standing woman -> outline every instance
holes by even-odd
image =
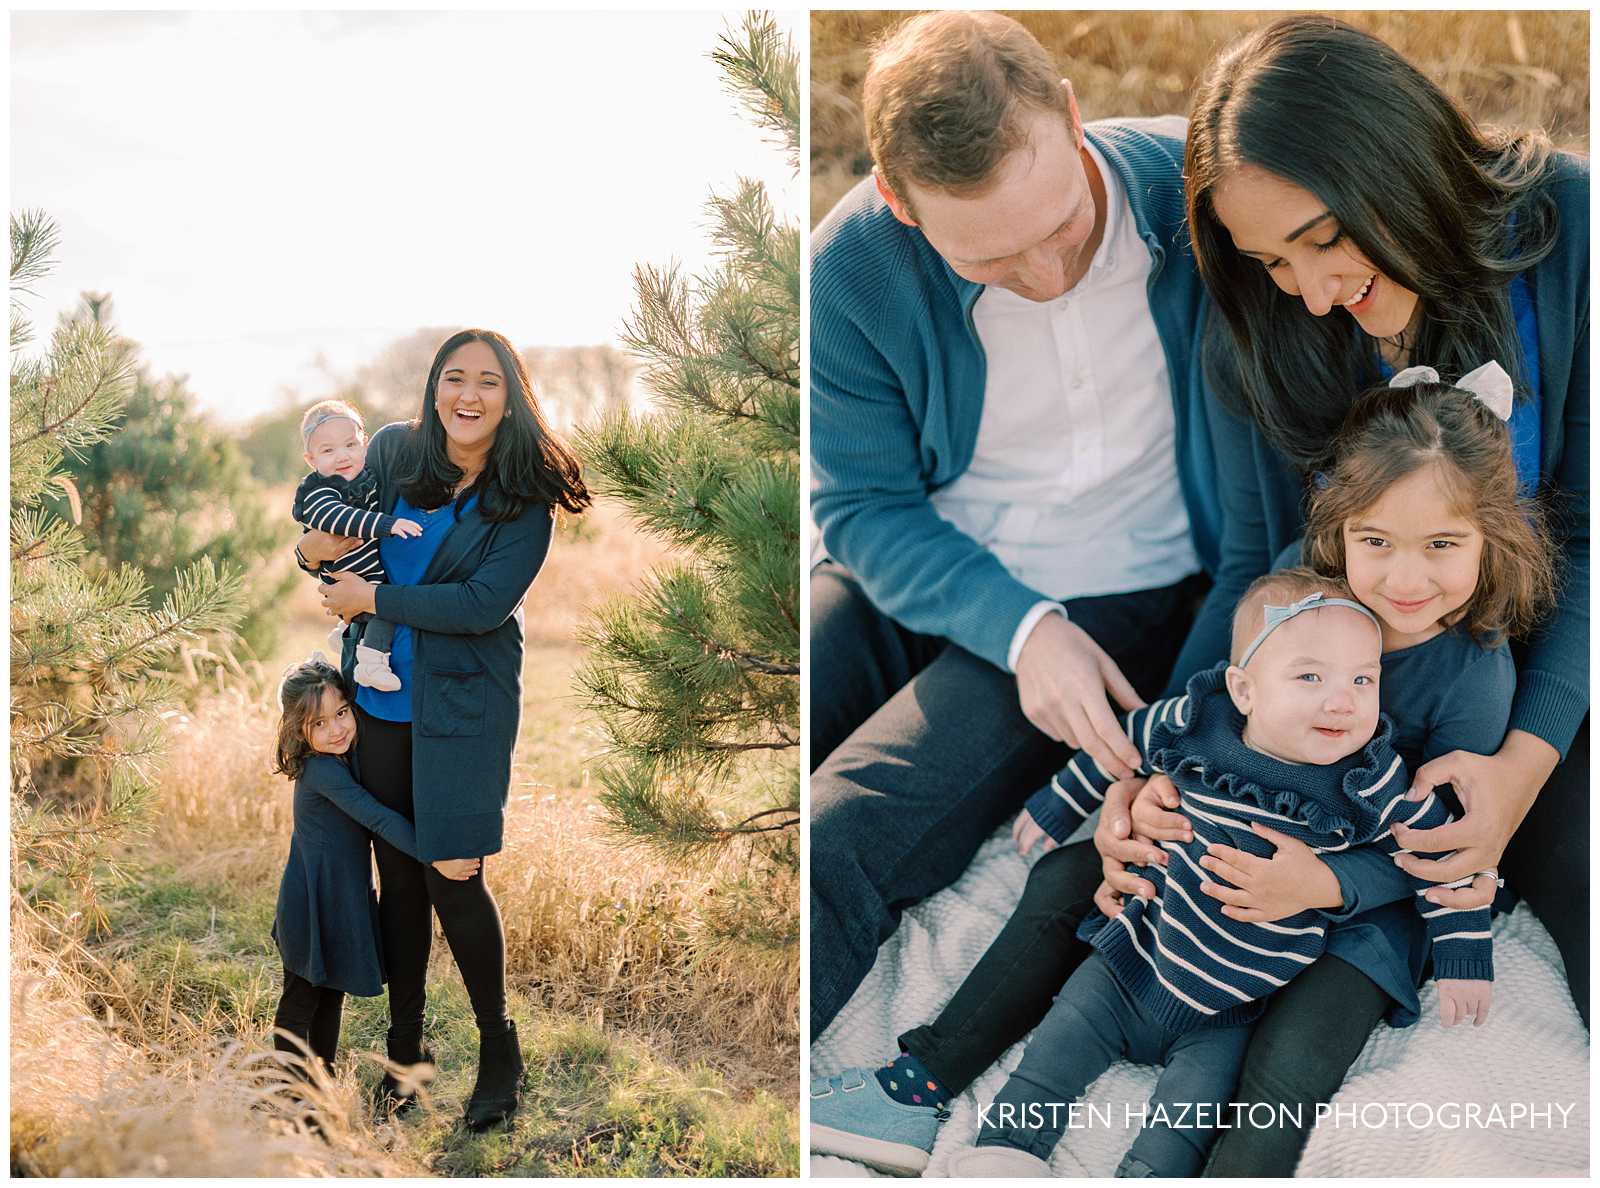
[[[466,986],[480,1032],[480,1070],[465,1115],[469,1128],[483,1129],[511,1116],[518,1104],[524,1062],[505,1003],[505,933],[483,869],[466,881],[445,880],[427,864],[443,858],[487,857],[502,849],[504,814],[521,711],[523,648],[521,604],[548,551],[556,507],[578,514],[590,501],[574,455],[549,431],[520,357],[502,334],[466,329],[446,339],[433,359],[417,421],[383,427],[370,442],[369,463],[379,477],[381,510],[422,524],[417,539],[386,538],[379,547],[390,580],[377,586],[347,573],[320,591],[327,611],[347,621],[359,613],[375,614],[397,625],[390,663],[402,686],[393,693],[358,687],[357,763],[362,784],[416,825],[417,859],[374,837],[380,880],[380,927],[389,983],[388,1058],[401,1066],[432,1059],[421,1038],[434,909]],[[342,539],[312,532],[301,538],[300,553],[308,567],[342,553]],[[399,1101],[398,1083],[386,1076],[384,1093]]]
[[[1190,227],[1199,270],[1221,313],[1207,342],[1207,375],[1217,399],[1213,425],[1225,519],[1222,569],[1178,662],[1181,677],[1227,654],[1227,608],[1303,531],[1303,497],[1356,393],[1394,370],[1425,363],[1451,380],[1494,358],[1518,380],[1510,427],[1521,485],[1547,501],[1563,556],[1558,609],[1516,654],[1519,677],[1510,728],[1496,755],[1452,753],[1425,764],[1414,785],[1454,784],[1465,810],[1459,823],[1406,837],[1410,849],[1459,851],[1441,862],[1401,858],[1404,869],[1440,882],[1495,866],[1547,926],[1562,953],[1573,999],[1588,1024],[1588,633],[1589,231],[1587,163],[1554,151],[1541,134],[1503,135],[1480,129],[1439,89],[1383,42],[1330,18],[1306,15],[1279,20],[1248,37],[1215,62],[1195,96],[1185,160]],[[1253,1037],[1236,1099],[1306,1105],[1330,1099],[1388,1003],[1381,989],[1335,953],[1331,951],[1275,997]],[[1207,1175],[1291,1175],[1306,1137],[1305,1129],[1224,1131]],[[1134,807],[1135,831],[1144,836],[1172,824],[1149,785]],[[1463,889],[1455,906],[1483,902],[1480,893]],[[1376,928],[1367,935],[1395,944],[1393,932]],[[1344,923],[1358,929],[1377,912]]]

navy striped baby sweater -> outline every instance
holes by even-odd
[[[1288,764],[1246,747],[1242,739],[1244,721],[1224,686],[1225,664],[1192,677],[1184,696],[1157,702],[1124,715],[1125,731],[1144,759],[1139,774],[1163,771],[1174,781],[1195,834],[1191,843],[1164,842],[1169,864],[1131,868],[1157,888],[1152,901],[1130,900],[1115,919],[1094,911],[1078,934],[1102,953],[1126,988],[1166,1026],[1176,1031],[1251,1021],[1263,1011],[1263,999],[1312,963],[1325,949],[1329,919],[1313,909],[1276,922],[1248,923],[1222,916],[1220,902],[1198,890],[1204,880],[1228,885],[1197,863],[1212,843],[1268,858],[1274,847],[1249,828],[1254,820],[1326,853],[1372,844],[1389,855],[1401,850],[1390,829],[1395,822],[1428,829],[1453,819],[1436,794],[1421,803],[1407,802],[1408,774],[1391,744],[1391,724],[1385,715],[1368,745],[1334,765]],[[1416,878],[1416,906],[1428,925],[1436,978],[1493,979],[1489,908],[1461,912],[1436,907],[1419,896],[1435,884]],[[1087,752],[1080,752],[1026,807],[1043,829],[1061,838],[1099,807],[1112,780]]]
[[[316,575],[325,583],[335,582],[335,573],[350,572],[371,583],[381,583],[386,579],[377,543],[392,530],[397,519],[378,510],[378,486],[376,476],[370,468],[365,467],[352,479],[346,480],[337,475],[325,476],[313,471],[302,480],[296,491],[292,512],[293,518],[305,528],[362,539],[362,544],[339,558],[321,565]]]

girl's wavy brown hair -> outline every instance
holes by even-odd
[[[339,669],[319,656],[295,665],[284,675],[279,694],[281,715],[276,746],[276,760],[272,770],[293,779],[298,779],[313,751],[308,736],[308,725],[315,717],[321,705],[325,690],[331,688],[350,704],[354,704],[353,694]]]
[[[1472,394],[1448,384],[1422,382],[1406,388],[1373,388],[1360,396],[1333,442],[1334,465],[1312,496],[1304,549],[1305,559],[1316,571],[1342,577],[1346,572],[1345,525],[1375,504],[1392,485],[1426,466],[1436,466],[1457,512],[1475,522],[1484,539],[1476,588],[1470,600],[1451,617],[1485,647],[1496,645],[1507,636],[1524,637],[1553,603],[1557,586],[1554,553],[1543,505],[1520,495],[1507,426]]]

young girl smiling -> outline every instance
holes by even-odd
[[[284,964],[284,989],[274,1019],[276,1049],[301,1055],[308,1048],[330,1074],[337,1049],[345,993],[379,996],[385,979],[371,869],[370,830],[404,852],[416,854],[415,828],[404,817],[379,803],[356,779],[348,766],[357,733],[350,691],[338,669],[317,654],[287,672],[280,689],[281,716],[273,771],[294,779],[293,832],[272,932]],[[475,874],[480,860],[463,858],[434,864],[445,877],[460,880]]]

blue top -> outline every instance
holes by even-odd
[[[451,504],[429,513],[413,508],[402,495],[397,497],[393,513],[395,519],[411,519],[422,526],[423,533],[414,539],[388,535],[379,542],[379,553],[390,584],[417,585],[455,522]],[[412,718],[412,668],[414,660],[414,639],[411,626],[396,622],[390,654],[390,668],[402,684],[397,691],[384,692],[362,685],[356,687],[356,702],[367,713],[390,722],[410,722]],[[477,500],[474,492],[462,503],[461,512],[471,509]]]
[[[814,482],[810,507],[828,553],[850,568],[875,606],[911,630],[951,640],[1004,670],[1015,629],[1031,607],[1060,593],[1034,590],[1014,578],[993,554],[938,515],[928,496],[966,471],[973,456],[985,393],[986,360],[971,314],[984,287],[957,276],[918,229],[899,223],[869,179],[862,180],[815,229],[812,252],[810,440]],[[1185,124],[1181,117],[1089,123],[1085,133],[1120,179],[1151,262],[1146,292],[1170,377],[1179,478],[1197,556],[1210,573],[1220,554],[1222,508],[1217,492],[1197,337],[1206,300],[1185,228],[1182,171]]]
[[[1548,190],[1560,215],[1559,235],[1551,254],[1521,275],[1538,318],[1530,328],[1529,313],[1518,314],[1518,328],[1525,341],[1530,329],[1537,341],[1539,491],[1551,500],[1551,521],[1561,567],[1558,606],[1524,645],[1516,644],[1517,688],[1509,726],[1542,737],[1564,757],[1589,708],[1589,193],[1587,161],[1557,153]],[[1265,438],[1257,426],[1230,414],[1219,399],[1207,406],[1224,524],[1216,581],[1185,643],[1168,690],[1180,690],[1186,677],[1226,656],[1233,609],[1249,583],[1267,571],[1274,557],[1302,535],[1304,482],[1297,471]]]
[[[1538,488],[1542,444],[1541,421],[1542,417],[1537,317],[1526,275],[1518,274],[1511,285],[1509,295],[1523,357],[1524,379],[1533,398],[1515,402],[1508,426],[1521,494],[1532,495]]]

